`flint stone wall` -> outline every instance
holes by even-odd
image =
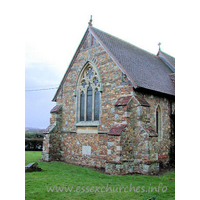
[[[170,139],[171,124],[169,111],[170,104],[170,100],[166,98],[134,91],[132,86],[128,80],[124,79],[123,73],[110,57],[98,43],[94,40],[94,45],[90,48],[81,48],[70,69],[60,90],[56,101],[57,105],[62,105],[62,110],[58,113],[51,113],[50,125],[56,125],[57,128],[44,136],[42,158],[44,161],[61,160],[68,163],[82,165],[104,168],[107,173],[112,174],[143,173],[145,174],[158,173],[159,169],[159,162],[168,163],[169,159]],[[99,125],[94,129],[90,129],[87,133],[85,126],[77,126],[77,108],[76,81],[81,70],[88,60],[96,66],[101,76],[103,91],[101,92],[100,115]],[[161,137],[150,137],[148,132],[145,127],[149,125],[155,130],[156,107],[160,105],[162,113],[161,123],[162,127]],[[126,126],[120,135],[107,135],[111,128],[117,124],[125,124]],[[121,106],[114,106],[118,99],[124,96],[133,96],[127,105]],[[88,44],[91,42],[88,38]],[[175,107],[173,103],[172,107]]]

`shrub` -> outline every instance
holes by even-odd
[[[42,151],[43,143],[43,138],[26,138],[25,141],[25,150],[28,151]]]

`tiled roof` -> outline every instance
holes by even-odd
[[[52,132],[56,125],[50,125],[42,132],[44,133],[48,133]]]
[[[120,97],[115,104],[115,106],[123,106],[127,105],[132,96],[126,96],[124,97]]]
[[[171,56],[159,50],[159,53],[158,51],[157,55],[163,62],[164,63],[170,68],[172,72],[175,72],[175,58],[174,58]]]
[[[141,106],[150,107],[150,105],[144,98],[137,96],[135,96],[135,97],[139,102]]]
[[[175,67],[175,58],[169,55],[162,51],[160,51],[167,60]]]
[[[127,125],[126,124],[122,124],[120,125],[113,125],[108,133],[108,135],[114,135],[118,136],[121,135],[121,134],[123,130]]]
[[[97,38],[113,56],[114,61],[116,61],[121,66],[125,69],[128,79],[129,77],[133,84],[133,80],[136,88],[139,87],[171,95],[175,95],[175,87],[169,76],[169,74],[173,72],[159,57],[150,53],[131,44],[111,35],[93,27],[89,27]]]
[[[175,88],[174,84],[171,80],[169,74],[175,72],[168,67],[166,63],[161,59],[157,53],[157,56],[135,46],[118,38],[111,35],[93,27],[89,26],[86,31],[81,41],[79,46],[76,51],[63,78],[55,95],[54,96],[53,101],[56,101],[57,96],[76,58],[80,50],[81,46],[84,42],[86,37],[89,32],[93,35],[113,60],[121,69],[127,76],[132,83],[135,89],[139,88],[143,88],[163,93],[171,95],[175,95]],[[167,54],[163,52],[159,51],[170,63],[175,64],[175,59]]]
[[[171,73],[173,74],[169,74],[170,77],[173,83],[175,83],[175,73]]]
[[[55,106],[51,109],[50,113],[57,113],[61,110],[62,106],[61,105],[57,105]]]
[[[149,137],[157,137],[158,136],[158,132],[157,134],[156,132],[152,127],[151,125],[145,125],[147,126],[143,126],[143,128],[149,135]]]

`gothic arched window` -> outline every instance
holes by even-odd
[[[156,111],[156,131],[158,134],[159,139],[161,139],[161,110],[160,105],[158,105]]]
[[[81,73],[78,80],[77,89],[78,106],[77,111],[78,115],[78,122],[81,121],[99,121],[100,107],[100,81],[96,69],[94,68],[88,63],[84,68]]]

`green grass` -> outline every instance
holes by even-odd
[[[26,199],[34,200],[35,199],[41,200],[42,199],[51,199],[55,200],[60,199],[124,199],[142,199],[140,200],[148,199],[152,199],[156,196],[156,200],[170,200],[175,199],[175,173],[174,171],[163,174],[165,175],[156,176],[152,176],[140,175],[136,174],[132,175],[116,176],[108,175],[90,168],[72,165],[61,162],[50,162],[50,163],[38,161],[41,157],[41,152],[37,152],[25,151],[25,165],[26,165],[32,162],[38,162],[39,167],[43,168],[41,172],[33,172],[25,174],[25,195]],[[53,189],[53,185],[62,188],[64,185],[67,189],[69,185],[69,188],[73,187],[72,192],[66,192],[64,188],[62,192],[56,192],[56,188],[54,191],[55,192],[47,191],[47,187]],[[159,183],[162,188],[161,188],[159,192],[154,191],[152,192],[148,192],[151,187],[155,187],[158,189]],[[112,192],[109,190],[106,192],[107,183],[112,190],[118,188],[118,192]],[[133,189],[130,193],[130,186],[137,188],[139,185],[138,192]],[[124,192],[124,188],[119,193],[119,187],[127,187]],[[92,192],[92,186],[94,186],[94,192]],[[166,190],[167,186],[167,192],[161,192]],[[98,190],[95,192],[96,188]],[[74,191],[77,189],[77,192]]]

